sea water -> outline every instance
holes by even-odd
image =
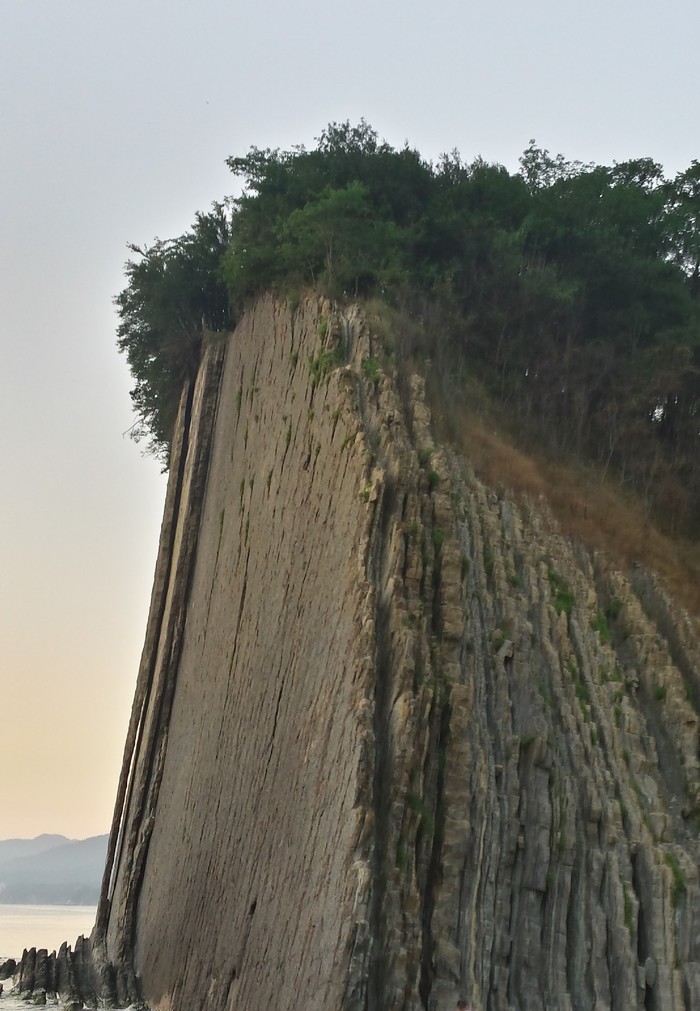
[[[50,952],[58,949],[65,940],[72,948],[79,935],[89,936],[95,923],[96,906],[30,905],[0,904],[0,959],[12,958],[19,959],[24,948],[45,948]]]

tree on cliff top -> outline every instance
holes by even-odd
[[[151,436],[151,448],[166,458],[180,387],[199,361],[203,317],[212,329],[220,329],[263,289],[285,294],[311,284],[337,298],[378,295],[419,320],[426,355],[445,365],[455,383],[468,373],[511,413],[518,429],[559,454],[577,453],[597,462],[640,491],[669,527],[700,530],[700,468],[697,464],[700,408],[700,209],[698,163],[669,181],[652,158],[641,158],[607,167],[568,161],[530,143],[517,174],[478,158],[467,164],[456,151],[431,165],[409,146],[394,150],[364,122],[329,124],[313,149],[259,150],[227,160],[234,174],[244,181],[242,195],[198,217],[191,233],[170,242],[157,242],[127,264],[127,286],[118,298],[120,349],[126,353],[135,378],[136,434]],[[669,509],[661,489],[673,486],[675,507]]]
[[[231,324],[228,293],[219,273],[220,260],[230,241],[230,216],[224,204],[215,204],[210,213],[198,213],[191,231],[176,239],[165,241],[157,240],[149,247],[128,246],[134,257],[125,264],[126,287],[114,300],[120,320],[117,330],[119,350],[125,354],[135,382],[131,395],[137,417],[131,433],[136,440],[147,438],[149,450],[167,466],[171,439],[183,383],[195,375],[200,359],[203,329],[226,330]]]
[[[240,304],[262,288],[288,288],[296,284],[317,284],[335,296],[366,294],[396,282],[404,275],[404,237],[425,206],[432,183],[432,169],[415,150],[405,147],[397,152],[363,121],[358,126],[331,123],[322,133],[313,151],[299,147],[289,151],[252,149],[247,156],[227,159],[233,173],[244,180],[244,193],[235,202],[233,238],[222,266],[232,299]]]

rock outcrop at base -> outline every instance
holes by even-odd
[[[196,387],[183,395],[149,622],[93,946],[94,958],[157,1009],[252,1011],[269,1006],[292,1011],[448,1011],[462,995],[479,1011],[689,1010],[700,1006],[699,759],[700,642],[695,624],[642,568],[626,573],[562,536],[543,503],[517,505],[481,484],[465,459],[435,445],[419,379],[400,386],[378,366],[379,349],[361,313],[310,296],[294,311],[268,297],[246,314],[228,343],[209,347]]]
[[[80,936],[73,947],[64,942],[57,952],[33,948],[25,949],[19,962],[9,958],[0,967],[0,979],[12,979],[11,993],[31,1004],[42,1005],[60,999],[63,1008],[72,1009],[86,1007],[121,1007],[140,1003],[138,987],[132,978],[126,978],[112,966],[102,963],[86,937]]]

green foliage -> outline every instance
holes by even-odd
[[[573,593],[564,579],[557,573],[553,570],[550,570],[548,575],[552,592],[554,596],[553,603],[557,614],[565,613],[568,617],[571,613],[575,599]]]
[[[318,385],[324,377],[341,364],[342,358],[338,349],[332,350],[324,350],[320,351],[309,359],[309,364],[312,377],[312,386],[314,387]]]
[[[610,620],[616,620],[618,617],[623,606],[623,602],[618,598],[613,598],[605,609],[605,615]]]
[[[609,644],[611,640],[611,634],[608,625],[605,612],[599,611],[594,619],[591,620],[591,628],[599,633],[600,640],[602,644]]]
[[[671,870],[673,881],[671,895],[672,907],[676,908],[682,896],[686,890],[686,886],[685,877],[675,854],[669,851],[665,852],[665,860],[667,865]]]
[[[380,376],[379,364],[377,360],[370,357],[362,359],[361,367],[363,374],[372,382],[376,384],[379,380]]]
[[[296,148],[291,153],[253,148],[247,156],[228,159],[229,168],[244,180],[245,194],[236,201],[236,228],[224,271],[234,300],[245,299],[263,287],[274,288],[291,279],[318,285],[332,294],[362,295],[382,284],[395,283],[405,269],[401,264],[402,229],[421,209],[421,192],[430,186],[431,170],[414,150],[394,151],[363,121],[357,126],[331,124],[323,131],[314,150]]]
[[[245,303],[263,290],[277,291],[295,310],[302,287],[312,284],[337,298],[372,297],[386,301],[403,325],[392,350],[430,357],[454,385],[467,369],[514,417],[520,430],[559,454],[578,453],[603,466],[641,494],[647,507],[670,531],[700,532],[700,477],[697,416],[700,409],[700,162],[666,180],[659,165],[647,157],[603,167],[571,162],[530,142],[516,174],[478,158],[468,164],[455,152],[430,165],[412,148],[394,149],[364,123],[329,123],[312,149],[260,150],[227,160],[244,187],[241,196],[199,216],[188,234],[140,251],[126,266],[126,288],[116,299],[120,319],[118,339],[134,376],[135,436],[149,436],[153,450],[166,458],[180,389],[196,368],[206,333],[226,329]],[[574,600],[564,586],[555,592],[556,609],[569,614]],[[617,618],[613,601],[604,613],[607,621]]]
[[[225,205],[216,203],[208,214],[198,214],[191,230],[179,238],[168,241],[157,240],[149,247],[128,246],[134,257],[125,264],[126,287],[114,300],[119,318],[117,347],[126,356],[135,384],[131,393],[137,419],[130,433],[137,440],[148,438],[150,450],[167,465],[173,428],[183,383],[197,373],[204,332],[225,330],[232,326],[228,295],[218,268],[230,239],[230,215]]]
[[[574,682],[574,687],[577,698],[582,708],[590,704],[590,694],[586,683],[577,676]]]

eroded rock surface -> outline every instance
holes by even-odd
[[[700,893],[698,889],[700,647],[696,627],[641,567],[627,574],[562,537],[542,502],[517,506],[479,483],[466,461],[435,445],[419,379],[403,392],[377,367],[378,349],[360,311],[309,298],[294,312],[268,298],[245,316],[229,343],[210,347],[196,388],[184,395],[149,623],[93,948],[101,970],[160,1009],[351,1011],[448,1011],[463,994],[475,1009],[665,1011],[700,1007]]]

